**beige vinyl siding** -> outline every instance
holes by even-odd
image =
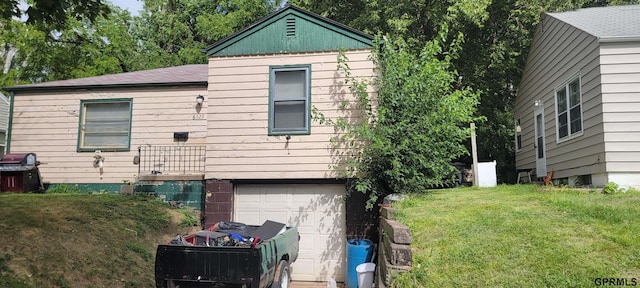
[[[604,172],[604,145],[599,145],[604,139],[602,123],[602,109],[600,104],[599,51],[597,38],[545,14],[543,22],[538,28],[530,51],[516,101],[514,117],[521,119],[523,149],[516,153],[516,169],[534,168],[536,164],[534,142],[534,100],[542,100],[544,107],[545,143],[547,171],[554,170],[554,178],[562,178],[571,176]],[[555,89],[579,73],[582,96],[582,135],[566,140],[557,140]]]
[[[607,171],[609,172],[636,173],[640,172],[640,132],[640,94],[640,41],[613,43],[609,42],[601,43],[600,54],[602,81],[602,103]]]
[[[145,145],[178,145],[173,138],[173,132],[189,132],[189,139],[183,145],[205,145],[206,129],[206,113],[208,98],[204,102],[199,113],[196,109],[196,95],[206,95],[206,87],[194,87],[129,88],[125,89],[98,90],[57,91],[33,93],[20,92],[15,94],[11,149],[12,153],[34,152],[42,163],[40,170],[44,182],[55,183],[120,183],[124,180],[134,181],[138,173],[138,166],[133,164],[133,158],[137,153],[137,147]],[[80,100],[112,98],[132,98],[132,117],[130,151],[116,152],[101,152],[105,158],[103,170],[93,167],[94,152],[77,152]],[[193,117],[198,113],[201,117]]]
[[[330,137],[335,135],[333,128],[311,120],[311,135],[291,135],[291,139],[287,141],[285,135],[275,136],[268,136],[269,106],[269,66],[296,65],[311,65],[311,104],[327,117],[335,119],[338,115],[339,99],[352,97],[343,79],[337,72],[337,51],[316,53],[267,55],[232,57],[212,57],[209,61],[209,95],[214,106],[209,107],[208,113],[206,178],[231,179],[268,179],[335,178],[337,174],[329,168],[335,159],[331,157]],[[373,63],[367,59],[370,54],[368,50],[346,52],[354,76],[369,77],[373,74]]]

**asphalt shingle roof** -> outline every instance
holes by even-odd
[[[547,13],[552,17],[556,18],[586,32],[599,38],[627,38],[640,37],[640,5],[629,5],[625,6],[613,6],[589,8],[580,9],[572,11],[555,13]]]
[[[91,77],[30,84],[15,86],[4,89],[10,91],[18,91],[58,89],[71,88],[96,87],[116,87],[139,86],[176,85],[202,84],[206,85],[208,78],[208,64],[194,64],[187,65],[146,70]]]

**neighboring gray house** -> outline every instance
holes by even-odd
[[[9,112],[10,103],[8,99],[4,94],[0,93],[0,156],[5,155],[6,141],[6,137],[8,128],[8,124]]]
[[[571,185],[593,185],[601,187],[608,182],[614,182],[624,187],[640,188],[640,5],[580,9],[561,13],[548,13],[543,16],[535,34],[519,89],[514,112],[516,129],[515,141],[516,149],[516,165],[518,170],[535,169],[536,177],[543,177],[553,172],[553,180]]]

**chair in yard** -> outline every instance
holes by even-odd
[[[532,174],[536,175],[535,174],[535,169],[522,169],[524,170],[519,170],[517,178],[517,184],[526,183],[533,183],[532,178]]]

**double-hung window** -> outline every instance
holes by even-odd
[[[269,97],[269,134],[274,135],[297,134],[310,134],[310,77],[311,69],[310,65],[298,65],[296,66],[274,66],[270,67]]]
[[[582,134],[582,105],[580,81],[579,74],[563,85],[557,88],[555,92],[556,103],[557,135],[558,141],[561,141],[573,138]]]
[[[130,144],[132,105],[132,99],[106,99],[102,100],[81,100],[78,146],[78,151],[93,151],[97,150],[116,151],[128,151],[130,148]]]
[[[520,118],[518,118],[515,122],[515,147],[516,152],[521,150],[522,148],[522,139],[520,122]]]

